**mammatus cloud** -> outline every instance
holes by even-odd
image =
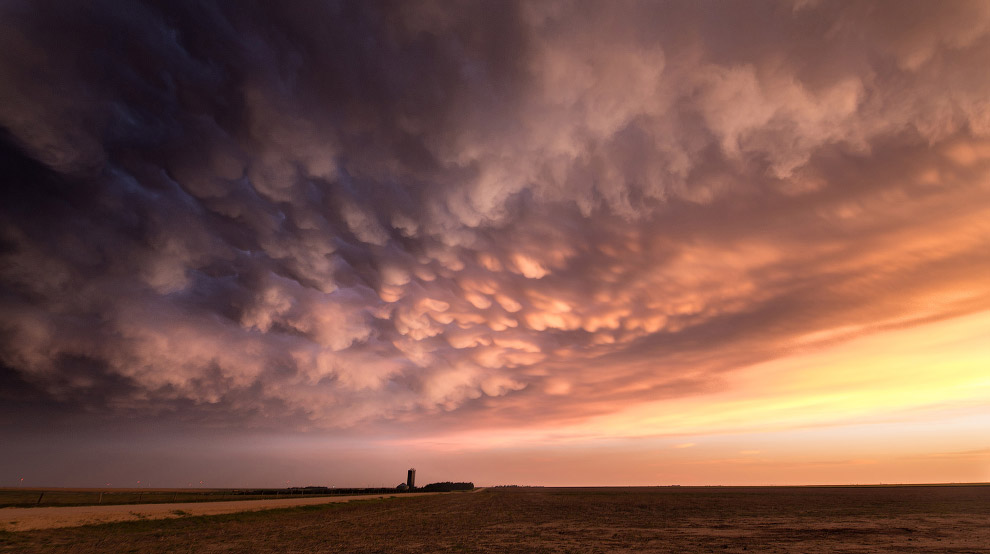
[[[635,3],[297,3],[290,6],[187,2],[133,4],[10,2],[0,17],[0,124],[3,128],[0,275],[0,357],[5,373],[48,401],[110,414],[167,414],[179,420],[222,411],[237,426],[346,427],[377,420],[412,422],[453,410],[465,421],[521,423],[607,412],[614,406],[708,391],[733,369],[832,341],[989,308],[990,76],[981,69],[990,55],[990,10],[984,2],[834,4],[809,2],[726,5]]]

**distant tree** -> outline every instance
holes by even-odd
[[[467,490],[472,490],[475,488],[473,482],[440,482],[436,483],[431,483],[419,489],[425,492],[447,492]]]

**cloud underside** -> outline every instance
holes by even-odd
[[[599,414],[638,402],[703,393],[719,386],[725,374],[754,363],[877,332],[990,309],[990,72],[990,5],[980,2],[661,4],[652,2],[316,4],[250,6],[241,3],[83,4],[12,2],[0,9],[0,114],[3,178],[0,232],[0,358],[4,373],[51,402],[90,412],[194,419],[209,414],[232,426],[346,427],[373,422],[523,425]]]

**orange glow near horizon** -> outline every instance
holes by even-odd
[[[554,471],[551,483],[561,485],[670,483],[693,484],[827,484],[896,482],[973,482],[990,480],[990,446],[987,442],[990,410],[990,311],[864,337],[745,368],[725,376],[719,391],[631,406],[571,425],[542,428],[536,423],[523,429],[492,429],[393,442],[395,446],[428,452],[486,452],[498,458],[498,452],[529,453],[536,463],[556,449],[576,455]],[[608,483],[588,479],[588,468],[613,462],[616,451],[629,453],[620,476],[609,474]],[[655,479],[644,479],[654,466],[664,468]]]
[[[16,455],[0,457],[0,476],[43,471],[70,484],[125,482],[244,484],[375,482],[399,468],[420,467],[424,479],[546,485],[725,484],[977,481],[990,479],[990,61],[990,1],[836,2],[773,0],[749,2],[358,2],[347,10],[328,2],[199,3],[139,2],[122,16],[112,3],[0,2],[0,350],[0,443]],[[102,457],[124,468],[109,474]]]

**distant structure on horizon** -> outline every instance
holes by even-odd
[[[416,471],[415,468],[410,468],[407,473],[407,487],[411,490],[415,488],[415,475]]]

